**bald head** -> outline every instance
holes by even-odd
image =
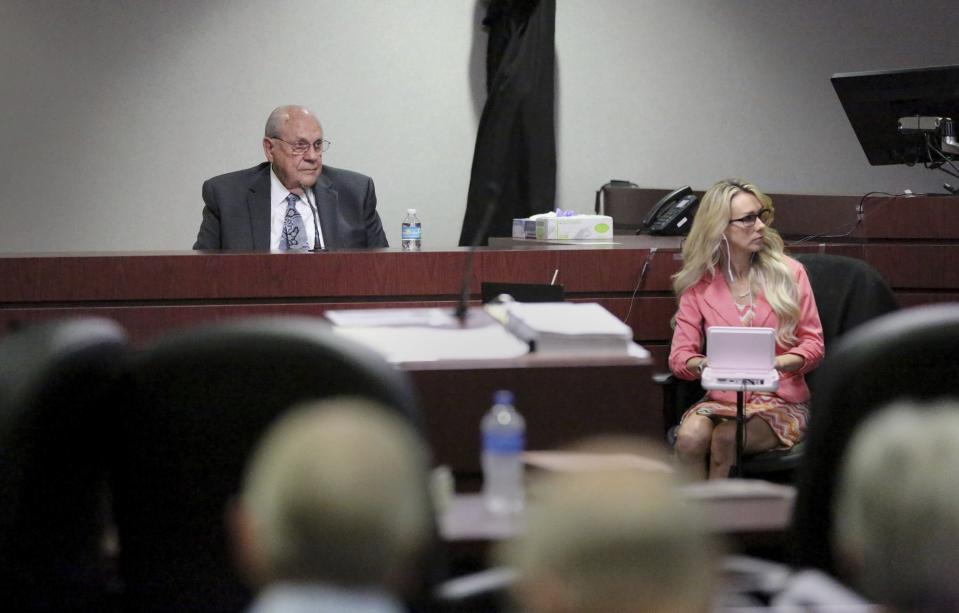
[[[270,163],[274,173],[283,186],[295,193],[303,196],[303,188],[308,188],[314,185],[322,171],[323,131],[319,119],[308,109],[298,105],[287,105],[276,108],[270,115],[265,126],[265,135],[262,142],[265,157]],[[301,147],[304,151],[298,151]]]
[[[247,549],[245,562],[256,581],[292,581],[315,580],[343,585],[382,585],[407,566],[428,538],[429,510],[425,481],[427,466],[423,443],[409,425],[386,408],[367,400],[336,398],[295,407],[274,425],[261,441],[248,468],[240,502],[246,534],[237,535]]]
[[[833,513],[834,529],[832,536],[840,560],[851,573],[863,595],[896,611],[934,611],[957,610],[959,595],[956,581],[959,567],[959,492],[953,485],[959,477],[959,407],[954,400],[942,399],[922,404],[917,401],[899,401],[873,415],[857,428],[844,455]]]
[[[706,523],[699,510],[683,502],[675,488],[680,478],[661,469],[666,459],[658,448],[630,439],[590,441],[573,449],[591,454],[609,454],[612,462],[622,459],[631,463],[604,469],[601,464],[578,471],[546,473],[533,483],[525,532],[521,538],[505,543],[499,552],[503,560],[521,573],[516,591],[526,610],[537,613],[574,612],[709,611],[716,550],[706,531]]]
[[[276,108],[271,112],[266,123],[264,136],[278,138],[282,138],[282,131],[285,125],[293,121],[298,121],[315,122],[316,126],[320,127],[320,123],[318,119],[308,108],[298,105],[285,105]]]

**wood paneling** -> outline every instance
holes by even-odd
[[[478,368],[474,365],[452,368],[448,365],[442,368],[423,367],[409,370],[421,397],[428,437],[438,460],[449,465],[458,473],[476,473],[479,469],[479,423],[491,402],[493,391],[500,389],[512,389],[516,396],[516,405],[527,421],[527,449],[554,449],[588,436],[604,434],[634,434],[662,441],[663,429],[660,390],[651,382],[651,367],[642,360],[624,364],[622,360],[595,364],[590,359],[568,358],[563,361],[530,365]]]
[[[137,343],[171,328],[253,314],[293,313],[321,316],[326,309],[368,306],[452,306],[459,296],[467,250],[456,248],[408,253],[392,249],[311,254],[228,253],[38,254],[0,256],[0,329],[69,314],[98,314],[120,320]],[[499,238],[475,253],[470,281],[471,301],[477,305],[481,281],[547,283],[556,274],[571,301],[598,301],[633,327],[635,339],[647,344],[668,343],[671,333],[668,322],[675,308],[670,278],[680,267],[680,238],[619,235],[608,245],[561,245]],[[863,223],[846,239],[820,237],[802,241],[786,240],[790,252],[826,252],[864,259],[877,268],[909,305],[952,298],[959,285],[959,197],[872,197],[865,199]],[[777,206],[776,226],[786,236],[800,237],[826,233],[855,220],[859,197],[774,195]]]
[[[481,281],[548,283],[556,271],[570,301],[597,301],[632,326],[634,337],[651,351],[652,361],[527,358],[495,364],[423,364],[406,366],[422,397],[428,433],[438,461],[448,463],[461,473],[478,471],[478,423],[494,389],[512,388],[529,423],[529,448],[553,448],[589,434],[632,433],[658,438],[662,435],[661,391],[649,381],[651,372],[665,370],[671,330],[668,322],[676,307],[669,278],[680,268],[680,238],[619,235],[607,245],[557,245],[497,238],[475,254],[470,281],[471,303],[478,304]],[[66,316],[97,315],[116,319],[138,344],[172,329],[241,316],[273,314],[321,315],[328,309],[456,305],[468,251],[456,248],[407,253],[396,250],[351,251],[311,254],[230,253],[38,254],[0,256],[0,334],[13,326]],[[825,252],[864,259],[877,268],[895,289],[903,307],[959,299],[959,198],[867,198],[862,221],[847,238],[818,237],[798,243],[794,239],[815,234],[831,234],[855,224],[859,197],[776,196],[777,222],[791,252]]]
[[[271,313],[322,314],[326,309],[362,306],[452,306],[459,297],[467,250],[457,249],[408,253],[395,250],[353,251],[311,254],[195,253],[88,254],[0,256],[0,328],[73,314],[100,315],[116,319],[127,328],[135,342],[141,342],[165,330],[229,317]],[[604,249],[539,246],[535,249],[480,249],[475,255],[470,285],[472,302],[478,303],[481,281],[547,283],[559,269],[558,282],[564,284],[571,300],[611,300],[610,305],[628,304],[649,251],[649,245],[663,245],[665,240],[631,236],[631,241]],[[638,317],[650,292],[668,292],[668,279],[674,260],[663,250],[652,259],[647,277],[634,305],[637,339],[650,335],[648,319]],[[678,245],[678,239],[667,239],[665,244]]]

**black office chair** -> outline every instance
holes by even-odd
[[[796,565],[812,567],[837,575],[836,560],[831,546],[832,530],[832,509],[838,472],[850,437],[865,418],[886,404],[899,398],[930,399],[942,396],[959,396],[959,303],[912,308],[884,316],[861,326],[844,338],[820,367],[817,381],[815,413],[806,438],[807,456],[799,472],[797,499],[793,516]]]
[[[827,354],[841,336],[867,321],[899,308],[894,294],[878,271],[864,261],[848,257],[825,254],[796,254],[795,258],[803,264],[807,272],[820,315]],[[744,457],[743,476],[789,482],[794,480],[796,471],[805,454],[806,444],[802,441],[790,449],[782,451],[774,450]],[[705,394],[698,381],[684,381],[667,374],[660,374],[653,378],[663,386],[664,401],[663,413],[667,431],[667,441],[671,444],[675,442],[676,427],[684,411]],[[810,421],[818,414],[816,395],[817,374],[813,371],[805,376],[812,393]]]
[[[303,318],[270,318],[235,321],[169,335],[134,358],[131,369],[132,407],[120,424],[120,448],[115,460],[115,509],[120,541],[120,572],[124,585],[124,605],[126,611],[238,611],[248,604],[251,594],[234,571],[224,520],[226,503],[238,492],[245,464],[261,434],[276,417],[298,401],[341,395],[366,396],[397,410],[419,428],[420,422],[415,395],[406,376],[375,354],[335,334],[322,320]]]
[[[0,592],[3,609],[13,611],[106,611],[114,604],[112,561],[104,546],[109,514],[105,449],[110,440],[110,424],[122,399],[116,390],[127,345],[126,333],[111,320],[87,318],[41,324],[25,328],[0,341]]]

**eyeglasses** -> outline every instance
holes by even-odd
[[[313,150],[318,153],[324,152],[328,150],[330,146],[330,141],[324,139],[320,139],[312,143],[312,144],[302,140],[295,143],[293,143],[277,137],[266,137],[274,140],[278,140],[287,144],[290,148],[293,155],[300,155],[304,154],[312,147]]]
[[[729,224],[735,223],[742,227],[747,229],[753,227],[758,219],[767,225],[772,220],[773,212],[771,208],[764,208],[755,213],[749,214],[737,219],[730,220]]]

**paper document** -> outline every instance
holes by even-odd
[[[527,342],[539,353],[595,353],[611,355],[629,355],[632,339],[632,329],[599,304],[591,303],[552,302],[548,303],[507,303],[503,305],[507,313],[506,327],[519,338]]]
[[[634,342],[630,342],[627,349],[627,353],[630,357],[641,358],[651,358],[651,353],[646,349],[640,345]]]
[[[552,302],[548,303],[517,303],[505,304],[511,318],[516,318],[538,333],[570,335],[600,335],[628,339],[632,339],[632,330],[599,304],[593,303]]]
[[[529,347],[480,309],[470,309],[464,328],[450,309],[432,308],[398,308],[393,309],[360,309],[327,311],[324,316],[333,323],[335,333],[352,339],[371,348],[393,363],[467,359],[503,359],[519,357],[529,352]]]
[[[353,327],[384,326],[441,326],[452,325],[456,323],[450,309],[430,308],[387,308],[385,309],[363,309],[333,310],[325,312],[325,317],[336,326]]]
[[[334,327],[334,332],[350,338],[368,346],[382,355],[390,362],[394,363],[465,359],[501,359],[519,357],[529,352],[528,345],[520,341],[497,324],[481,328],[457,329],[453,328],[405,327]]]

